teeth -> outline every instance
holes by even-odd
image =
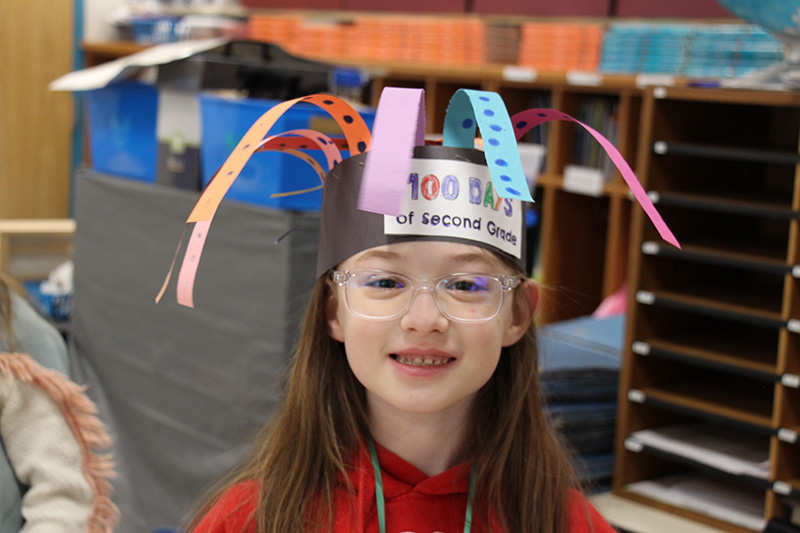
[[[403,364],[415,366],[439,366],[448,363],[451,359],[435,358],[428,356],[409,356],[395,355],[395,359],[399,362]]]

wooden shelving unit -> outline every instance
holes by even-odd
[[[659,87],[644,92],[637,169],[646,189],[684,247],[681,251],[664,244],[639,210],[633,210],[628,280],[630,291],[625,354],[621,377],[614,485],[614,493],[730,531],[759,531],[758,521],[790,520],[789,502],[800,502],[800,376],[800,283],[800,234],[797,227],[800,216],[800,94]],[[750,451],[763,457],[769,469],[760,478],[729,471],[728,464],[694,457],[691,453],[640,445],[636,433],[699,424],[696,435],[703,438],[734,429],[735,440],[756,442]],[[678,475],[688,482],[719,483],[741,500],[728,495],[730,511],[709,511],[709,492],[691,501],[678,501],[641,490],[647,484],[673,482]],[[737,513],[747,507],[753,519],[743,519]]]

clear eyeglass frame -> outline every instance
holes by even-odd
[[[419,292],[430,292],[439,310],[444,316],[453,321],[473,323],[486,322],[496,317],[502,308],[506,293],[510,292],[523,282],[523,276],[505,275],[489,275],[481,273],[453,273],[431,279],[416,279],[406,275],[384,270],[335,270],[330,273],[331,281],[345,290],[345,300],[350,311],[355,314],[364,318],[375,320],[390,320],[403,316],[410,308]],[[355,309],[351,301],[350,287],[349,280],[363,274],[384,274],[408,283],[410,295],[401,309],[389,315],[383,316],[370,315]],[[500,289],[495,308],[490,314],[477,318],[465,318],[451,313],[442,301],[439,288],[446,281],[455,277],[479,277],[496,282]]]

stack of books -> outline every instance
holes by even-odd
[[[782,46],[775,38],[753,25],[737,24],[702,24],[612,23],[607,30],[603,43],[599,71],[609,73],[657,73],[679,75],[690,77],[731,77],[740,76],[754,70],[767,67],[783,59]]]
[[[545,407],[551,426],[560,433],[573,454],[574,463],[581,482],[590,490],[603,490],[609,487],[613,469],[613,453],[616,418],[619,373],[624,333],[625,315],[617,315],[599,319],[588,316],[540,327],[538,334],[540,380]]]
[[[548,71],[567,71],[572,70],[593,71],[597,69],[603,37],[603,26],[599,24],[539,23],[521,23],[521,36],[518,61],[520,65]]]

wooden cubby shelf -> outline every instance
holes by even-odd
[[[675,88],[655,88],[644,93],[637,170],[646,190],[683,246],[680,250],[665,245],[639,210],[632,211],[629,272],[629,310],[620,387],[614,490],[617,494],[683,515],[728,531],[761,531],[769,520],[790,524],[797,515],[786,502],[798,493],[800,474],[800,339],[800,288],[798,282],[800,255],[800,96],[793,93]],[[675,428],[693,428],[701,441],[711,442],[710,455],[726,457],[722,463],[683,449],[663,449],[659,444],[638,446],[637,434],[667,434]],[[757,477],[732,475],[726,466],[735,460],[759,469]],[[690,503],[669,492],[679,486],[688,491],[704,487]],[[714,442],[715,428],[727,428],[727,440]],[[736,502],[733,507],[715,506],[716,498]]]

